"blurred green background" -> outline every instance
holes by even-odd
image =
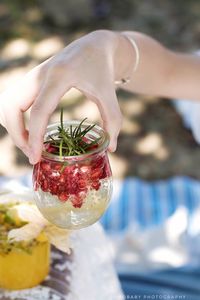
[[[0,87],[1,91],[33,67],[57,52],[73,40],[93,30],[103,28],[117,30],[132,30],[144,32],[159,40],[166,46],[178,51],[193,51],[200,48],[200,0],[178,0],[174,1],[144,0],[61,0],[0,0]],[[200,163],[200,150],[193,138],[190,131],[184,128],[181,118],[175,111],[171,101],[147,96],[146,97],[119,91],[118,95],[120,106],[124,116],[123,127],[119,139],[117,152],[110,156],[114,177],[135,176],[150,180],[164,178],[180,174],[200,178],[200,171],[197,167]],[[0,175],[14,176],[22,174],[32,169],[26,158],[14,145],[4,129],[0,126]],[[99,121],[99,115],[94,104],[87,100],[76,90],[71,90],[62,100],[60,104],[64,109],[66,119],[74,118],[79,119],[87,117],[92,121]],[[58,120],[60,107],[58,107],[51,121]]]

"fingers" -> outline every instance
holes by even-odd
[[[67,90],[71,88],[70,86],[66,86],[65,80],[61,79],[60,83],[58,85],[57,79],[53,76],[49,75],[47,78],[46,82],[42,88],[32,107],[30,118],[29,129],[29,147],[30,151],[29,160],[31,164],[37,163],[40,159],[42,151],[43,145],[43,139],[49,119],[51,115],[55,109],[60,99]]]
[[[110,139],[109,148],[108,146],[109,151],[113,152],[116,150],[117,144],[117,139],[121,128],[122,122],[122,116],[115,91],[114,88],[109,90],[105,88],[106,93],[103,94],[103,93],[99,96],[94,96],[94,94],[89,93],[85,93],[89,99],[91,99],[97,105],[100,112],[103,123],[103,127],[106,132],[108,132]]]

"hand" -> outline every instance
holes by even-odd
[[[121,43],[119,34],[108,31],[101,30],[89,34],[73,42],[57,54],[33,69],[21,80],[14,86],[3,93],[0,97],[0,122],[7,130],[16,145],[29,157],[30,163],[34,164],[38,162],[41,156],[43,144],[43,138],[48,122],[49,118],[58,104],[61,98],[70,88],[74,87],[81,91],[86,97],[96,103],[100,112],[103,122],[103,126],[110,136],[110,141],[109,150],[113,152],[116,148],[118,134],[121,127],[121,121],[122,119],[116,95],[114,82],[116,77],[120,70],[117,64],[117,60],[119,60],[119,44]],[[29,131],[26,130],[24,123],[23,113],[31,107],[31,111],[29,123]]]

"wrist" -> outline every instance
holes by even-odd
[[[117,33],[116,33],[118,37],[118,45],[117,45],[114,57],[115,75],[115,80],[116,84],[120,84],[126,83],[130,80],[132,75],[136,70],[138,66],[139,60],[139,52],[138,47],[135,41],[130,38],[125,32],[119,32]]]

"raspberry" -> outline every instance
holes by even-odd
[[[44,192],[47,192],[48,190],[48,183],[46,179],[42,181],[41,187]]]
[[[72,200],[72,203],[75,208],[80,208],[82,206],[83,202],[83,198],[79,195],[75,196]]]
[[[97,169],[93,169],[91,173],[91,180],[96,180],[100,178],[103,172],[101,168],[95,168]]]
[[[67,201],[68,199],[68,194],[64,192],[63,192],[59,194],[59,199],[63,202]]]
[[[45,172],[49,172],[51,169],[51,167],[49,163],[45,162],[41,162],[40,166],[43,171]]]
[[[83,179],[79,179],[78,182],[78,186],[80,190],[86,190],[87,188],[87,182]]]
[[[91,187],[97,191],[98,191],[101,185],[100,181],[93,181],[91,185]]]
[[[92,162],[92,168],[94,169],[98,168],[102,168],[104,165],[105,161],[105,157],[99,156],[95,158]]]
[[[51,182],[49,189],[52,195],[57,195],[58,191],[58,185],[57,184],[53,182],[52,184]]]

